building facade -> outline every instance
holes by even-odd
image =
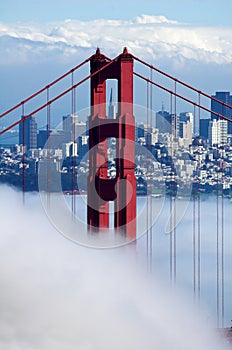
[[[228,134],[227,131],[228,125],[227,121],[223,120],[218,120],[214,119],[215,120],[211,120],[209,123],[208,133],[210,146],[217,145],[226,144],[227,142],[227,138]]]
[[[232,121],[232,109],[224,106],[218,102],[211,100],[211,110],[215,112],[225,116],[231,119]],[[217,99],[218,100],[227,104],[232,105],[232,96],[230,93],[230,92],[223,91],[219,91],[214,95],[212,97]],[[232,122],[229,122],[228,125],[228,134],[232,134]],[[218,119],[217,116],[215,116],[212,112],[211,117],[211,119]]]
[[[27,152],[31,149],[36,149],[37,147],[37,124],[35,120],[34,116],[32,116],[20,123],[19,128],[19,144],[24,145],[26,149],[26,153]]]

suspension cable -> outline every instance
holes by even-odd
[[[200,232],[201,227],[200,216],[201,212],[200,203],[200,160],[200,147],[199,136],[198,139],[198,303],[200,303],[201,283],[201,230]],[[198,126],[199,130],[198,131],[198,135],[200,132],[200,111],[201,113],[200,104],[200,100],[201,96],[199,92],[198,97]]]
[[[47,196],[47,205],[49,209],[50,204],[50,200],[51,184],[51,140],[50,136],[51,124],[50,105],[51,106],[49,102],[50,100],[49,87],[47,87],[47,192],[46,190]]]
[[[169,194],[169,198],[170,204],[169,202],[170,210],[170,236],[169,245],[170,255],[169,259],[170,267],[169,265],[170,271],[170,281],[172,284],[172,278],[173,262],[172,257],[173,259],[173,243],[173,225],[172,221],[173,211],[172,201],[173,189],[173,181],[172,183],[173,178],[172,174],[173,152],[173,122],[172,103],[172,94],[170,94],[170,133],[171,141],[170,154],[171,164],[170,175]]]
[[[225,297],[224,278],[224,185],[225,177],[224,162],[223,160],[223,164],[222,181],[222,201],[221,216],[222,216],[221,220],[222,226],[221,245],[221,288],[221,295],[222,301],[221,299],[222,317],[222,328],[224,328],[224,316],[225,310],[224,301]],[[224,106],[222,106],[222,114],[224,114]]]
[[[215,98],[215,97],[209,95],[202,91],[172,76],[148,63],[133,55],[132,56],[133,58],[144,65],[167,77],[168,78],[173,80],[189,89],[198,93],[201,95],[217,102],[225,107],[232,109],[232,106]]]
[[[193,285],[194,299],[195,301],[196,293],[196,186],[194,182],[193,189]],[[194,104],[194,132],[196,129],[196,107]]]
[[[27,98],[14,106],[0,115],[0,118],[2,118],[10,113],[21,106],[21,105],[26,103],[32,99],[39,95],[45,91],[50,87],[56,84],[60,81],[62,80],[70,74],[81,67],[85,64],[89,62],[91,60],[92,56],[91,56],[85,60],[78,65],[73,68],[58,78],[53,81],[48,85],[31,95]]]
[[[93,73],[84,78],[73,86],[67,89],[49,101],[49,105],[53,103],[82,84],[88,80],[95,76],[100,72],[108,67],[119,58],[120,55],[114,59],[106,64]],[[22,118],[22,119],[17,121],[13,123],[9,126],[5,128],[6,129],[0,131],[0,136],[19,124],[30,117],[31,116],[46,108],[48,103],[46,103],[41,106]],[[24,103],[24,101],[20,103],[19,106]]]
[[[73,147],[72,150],[72,211],[73,219],[75,218],[76,212],[76,198],[75,194],[76,186],[76,129],[75,131],[76,127],[75,119],[76,115],[75,106],[75,89],[72,89],[71,104],[71,131]],[[74,72],[72,72],[71,77],[71,85],[73,88],[74,84]]]
[[[169,93],[170,94],[172,94],[181,99],[201,109],[227,121],[231,122],[231,120],[229,117],[221,115],[221,114],[211,110],[208,108],[204,106],[200,105],[196,102],[177,93],[171,90],[166,88],[163,86],[159,84],[154,82],[140,74],[136,72],[133,72],[134,75],[144,80],[149,82],[155,86]],[[232,106],[230,106],[231,107],[232,109]],[[200,95],[200,92],[199,93]]]
[[[148,194],[147,192],[146,203],[146,212],[147,230],[146,234],[147,248],[147,265],[148,269],[150,268],[150,264],[149,247],[149,212],[148,214],[149,208],[149,203]],[[146,117],[147,131],[146,137],[148,142],[148,132],[149,114],[149,84],[147,81],[146,88],[146,98],[147,110]],[[148,181],[148,172],[147,174],[147,183]],[[150,159],[147,159],[147,163],[149,160]]]
[[[174,253],[173,251],[174,257],[174,283],[176,283],[176,203],[176,190],[177,190],[176,186],[176,182],[174,182],[174,191],[175,189],[174,198],[174,233],[173,237],[174,241]],[[174,103],[174,109],[175,133],[175,143],[177,140],[177,105],[176,96],[175,94]],[[175,80],[175,84],[174,89],[176,95],[177,85],[176,87],[176,82]],[[174,181],[175,179],[175,173],[174,175]]]
[[[221,314],[222,328],[224,328],[224,186],[224,180],[223,178],[222,189],[222,198],[221,219],[221,230],[222,228],[221,237]]]
[[[22,188],[23,204],[25,204],[25,168],[26,164],[25,159],[25,121],[24,123],[23,121],[21,130],[22,140]],[[23,118],[25,113],[25,107],[23,102],[22,105],[22,117],[20,118]]]
[[[223,329],[224,327],[224,179],[225,181],[224,172],[224,164],[223,164],[222,183],[222,196],[221,219],[221,323]],[[222,114],[224,114],[224,106],[222,106]]]
[[[152,226],[152,182],[150,185],[151,190],[150,193],[150,272],[152,272],[152,257],[153,251]],[[150,84],[150,136],[150,151],[152,154],[152,139],[153,131],[152,114],[153,103],[152,98],[152,84]],[[150,71],[150,79],[152,82],[152,68]],[[152,164],[149,165],[152,166]]]

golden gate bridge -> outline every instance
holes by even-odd
[[[88,195],[86,226],[95,231],[99,229],[109,228],[109,202],[114,200],[114,227],[122,230],[124,235],[132,239],[136,239],[136,182],[134,176],[134,165],[135,148],[134,143],[135,125],[133,107],[133,94],[135,81],[142,80],[147,85],[143,92],[146,96],[146,111],[147,125],[153,126],[153,114],[154,88],[164,92],[169,98],[169,111],[174,119],[172,127],[173,141],[178,138],[177,131],[177,100],[181,100],[193,107],[194,125],[194,130],[199,129],[202,111],[209,113],[219,120],[225,120],[231,123],[231,118],[226,115],[225,111],[232,108],[232,106],[213,97],[155,67],[130,53],[124,48],[123,52],[113,59],[103,55],[98,48],[96,53],[30,96],[1,114],[0,119],[6,120],[12,116],[20,116],[0,131],[0,136],[21,124],[24,136],[24,124],[27,119],[38,116],[41,111],[46,111],[47,132],[51,131],[51,111],[54,104],[65,96],[69,96],[71,115],[76,115],[77,109],[78,89],[90,80],[91,109],[89,123],[89,166]],[[225,245],[224,191],[217,184],[216,199],[215,227],[216,245],[216,269],[215,273],[216,283],[216,304],[217,326],[224,327],[225,307],[225,284],[224,275],[225,259],[224,255]],[[202,211],[201,196],[201,180],[198,175],[192,197],[192,278],[194,295],[200,303],[201,293],[201,276],[202,262],[201,241],[203,233],[201,222]],[[178,200],[176,195],[169,195],[169,266],[170,280],[176,283],[177,273],[177,231],[178,227],[176,209]],[[151,270],[153,257],[153,245],[154,233],[152,229],[154,209],[151,189],[146,199],[147,210],[146,219],[146,240],[147,260]],[[118,116],[114,120],[107,118],[106,107],[106,83],[107,79],[118,79]],[[107,154],[108,140],[111,136],[117,139],[116,152],[116,175],[114,179],[110,179],[108,175]],[[51,89],[68,77],[70,81],[69,86],[54,96],[51,96]],[[76,81],[74,74],[90,62],[90,74]],[[22,171],[22,190],[24,194],[26,187],[26,180],[25,171],[26,157],[24,153]],[[209,104],[212,100],[222,107],[220,113],[208,108]],[[135,62],[137,67],[144,67],[149,70],[147,75],[135,70]],[[76,184],[75,162],[73,159],[73,192]],[[166,86],[156,81],[158,76],[164,77],[168,82]],[[72,213],[77,211],[75,196],[72,196]],[[171,172],[170,177],[171,191],[175,181],[175,174]],[[47,192],[50,192],[49,166],[47,172]],[[38,96],[44,101],[36,105]],[[73,130],[73,142],[76,142],[75,130]],[[200,156],[197,160],[197,166],[200,167]],[[47,149],[51,147],[48,137]],[[189,97],[189,91],[196,97]],[[25,135],[22,140],[25,149]],[[49,161],[50,152],[48,151],[47,156]],[[201,147],[200,143],[195,147]],[[179,92],[184,89],[185,93]],[[35,108],[32,102],[35,101]],[[118,186],[117,191],[114,186]]]

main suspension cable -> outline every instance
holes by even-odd
[[[170,90],[159,84],[154,82],[140,74],[136,72],[133,72],[134,75],[144,80],[149,82],[155,86],[169,93],[170,94],[172,94],[177,97],[201,109],[227,121],[231,122],[231,119],[228,117],[216,112],[211,110],[208,108],[204,106],[200,105],[196,102],[177,93],[175,93],[175,91]],[[232,109],[232,106],[228,106],[231,107]],[[200,95],[200,92],[199,93]]]
[[[88,80],[95,76],[100,72],[108,67],[120,57],[118,55],[117,57],[103,66],[93,73],[84,78],[73,86],[72,86],[61,93],[52,99],[47,103],[44,104],[27,115],[22,118],[22,119],[17,121],[13,123],[9,126],[5,128],[6,129],[0,131],[0,136],[8,131],[14,127],[18,125],[24,121],[37,113],[47,107],[48,103],[51,104],[52,104],[59,99]],[[20,103],[23,104],[24,102]]]
[[[73,68],[58,78],[53,81],[49,84],[22,101],[0,115],[0,119],[4,117],[13,111],[29,101],[39,95],[45,91],[50,87],[56,84],[60,81],[62,80],[70,74],[81,67],[85,64],[89,62],[92,57],[91,55],[90,57],[85,60],[78,65]]]

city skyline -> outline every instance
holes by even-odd
[[[204,114],[200,116],[200,123],[199,125],[198,117],[190,111],[192,107],[190,106],[184,110],[179,109],[176,113],[178,122],[176,131],[176,135],[182,137],[179,131],[179,122],[184,122],[189,121],[191,124],[191,129],[194,136],[199,136],[204,139],[212,140],[212,137],[209,132],[210,120],[218,119],[214,113],[208,113],[207,118]],[[87,122],[89,115],[89,108],[81,112],[81,118],[78,111],[73,116],[70,114],[64,115],[60,114],[51,125],[51,128],[49,133],[53,131],[56,133],[70,128],[69,123],[65,128],[65,124],[74,118],[82,130],[82,134],[85,134],[83,127]],[[165,108],[164,104],[162,102],[162,110],[152,110],[152,127],[157,128],[160,133],[167,132],[162,129],[174,128],[174,113],[171,117],[169,110]],[[40,122],[40,118],[30,117],[25,123],[25,136],[24,144],[30,143],[29,130],[32,118],[36,126],[34,129],[38,136],[38,145],[30,148],[43,148],[47,138],[47,126]],[[23,128],[21,123],[3,136],[0,141],[0,145],[21,144],[23,139],[22,132]],[[223,114],[228,118],[232,119],[232,111],[227,107],[223,107],[223,105],[212,99],[210,108],[212,112]],[[108,110],[108,118],[115,118],[117,113],[118,104],[114,101],[113,96],[116,94],[111,86],[109,93]],[[215,98],[223,103],[231,105],[232,95],[227,91],[223,92],[216,91],[212,98]],[[147,123],[146,111],[142,111],[143,116],[142,117],[138,107],[136,105],[135,110],[136,126]],[[232,126],[230,122],[223,121],[221,125],[226,125],[226,136],[224,136],[224,142],[225,144],[227,135],[231,135]],[[214,123],[215,127],[215,138],[218,138],[218,133],[216,123]],[[34,138],[33,144],[36,145],[37,142]],[[161,116],[160,123],[157,116]],[[137,111],[140,116],[141,117],[137,118]],[[67,138],[65,136],[63,143]],[[170,117],[173,119],[171,123]],[[181,130],[183,134],[183,127]],[[215,143],[214,141],[211,145]]]
[[[150,151],[155,158],[151,161],[170,165],[169,157],[173,157],[174,164],[183,172],[178,181],[186,181],[186,185],[193,184],[197,177],[201,184],[203,191],[211,192],[215,190],[215,182],[218,177],[217,172],[217,162],[223,162],[225,172],[220,181],[225,182],[223,186],[227,184],[228,196],[232,189],[231,174],[231,148],[232,136],[229,132],[227,120],[215,120],[213,113],[211,119],[200,119],[200,135],[195,129],[194,117],[192,113],[185,112],[175,115],[163,109],[156,113],[154,122],[151,126],[149,121],[136,123],[135,138],[137,145]],[[37,177],[38,164],[46,159],[48,150],[51,149],[51,159],[57,171],[62,173],[63,163],[65,168],[73,166],[72,157],[76,157],[75,163],[84,165],[84,177],[88,173],[89,165],[86,156],[89,146],[89,122],[79,121],[78,115],[68,115],[62,117],[62,122],[56,130],[38,129],[35,119],[31,117],[21,124],[19,132],[19,140],[11,144],[2,144],[1,149],[2,156],[1,179],[20,185],[20,174],[21,162],[34,164],[32,170],[28,169],[32,175]],[[138,163],[137,172],[137,180],[145,181],[152,178],[156,179],[156,168],[148,175],[144,161]],[[108,147],[109,173],[115,172],[115,142],[109,142]],[[10,171],[5,160],[10,157],[15,165]],[[200,151],[203,162],[197,165],[197,155]],[[18,180],[7,179],[7,174],[17,175]],[[112,101],[112,89],[109,105],[109,113],[111,113]],[[142,149],[137,149],[136,158]],[[72,192],[72,181],[68,186]],[[170,172],[167,166],[167,179]],[[195,156],[195,162],[189,161]],[[66,181],[65,190],[69,190]],[[23,159],[24,155],[29,160]],[[179,164],[178,157],[182,160]],[[159,173],[157,178],[162,178]],[[36,186],[30,188],[35,190]],[[179,155],[175,158],[175,153]],[[73,172],[69,168],[69,173]]]

